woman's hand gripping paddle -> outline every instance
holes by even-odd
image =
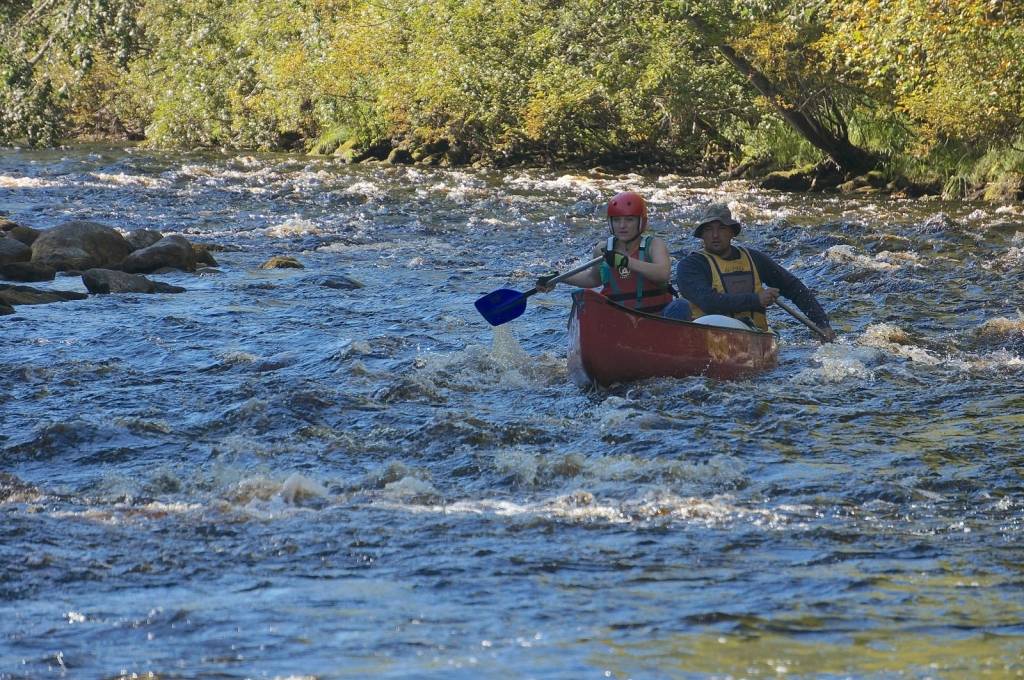
[[[539,292],[539,288],[535,287],[524,293],[511,289],[498,289],[476,300],[474,304],[479,313],[493,326],[498,326],[519,317],[525,311],[527,298]],[[574,269],[550,278],[548,283],[553,285],[567,278],[590,268],[604,260],[603,256],[585,263]]]

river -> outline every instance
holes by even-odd
[[[0,216],[40,229],[74,218],[177,234],[216,247],[217,271],[153,277],[188,289],[184,294],[91,296],[88,300],[16,308],[0,325],[0,679],[17,678],[1003,678],[1024,676],[1024,332],[1020,288],[1024,251],[1024,210],[1020,207],[852,195],[787,195],[702,177],[618,175],[584,171],[441,169],[342,164],[331,158],[162,152],[88,145],[48,151],[7,150],[0,157]],[[575,266],[604,235],[603,203],[623,188],[640,191],[651,200],[653,227],[677,254],[696,247],[692,223],[709,200],[728,201],[745,225],[740,241],[771,254],[816,291],[841,339],[824,347],[776,307],[769,318],[782,337],[779,367],[751,380],[659,379],[584,391],[569,381],[564,364],[569,288],[532,298],[520,319],[494,330],[474,311],[473,300],[500,286],[528,290],[537,274]],[[305,269],[259,269],[274,254],[296,257]],[[35,287],[84,291],[80,277],[60,277]],[[341,274],[365,284],[360,290],[333,287]]]

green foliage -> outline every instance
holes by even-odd
[[[33,145],[53,145],[63,134],[69,112],[70,91],[77,87],[99,57],[109,57],[123,66],[138,50],[140,34],[136,22],[137,0],[9,0],[0,9],[0,143],[23,139]]]
[[[754,125],[742,130],[743,146],[744,155],[748,158],[761,160],[770,159],[772,166],[778,168],[806,166],[821,161],[821,153],[790,127],[778,119],[767,117],[763,117]]]
[[[660,0],[643,4],[628,0],[218,0],[7,0],[0,9],[0,141],[54,144],[65,134],[91,132],[140,136],[157,146],[277,149],[299,147],[315,153],[384,154],[397,145],[418,150],[415,157],[445,155],[447,160],[664,163],[694,166],[770,158],[778,167],[821,161],[821,147],[783,121],[786,111],[799,111],[833,139],[846,140],[886,162],[890,173],[950,182],[955,191],[982,181],[1012,185],[1020,173],[1018,148],[1024,129],[1024,6],[1004,0],[867,0],[855,4],[842,0]],[[771,86],[759,88],[726,52],[731,51]]]

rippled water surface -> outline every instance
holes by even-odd
[[[178,234],[216,247],[217,271],[154,277],[187,288],[184,294],[91,296],[88,300],[17,308],[0,326],[0,678],[105,678],[148,674],[161,678],[541,677],[545,678],[1024,677],[1024,391],[1024,318],[1021,311],[1024,215],[1020,206],[968,205],[883,198],[785,195],[699,178],[359,166],[302,157],[177,155],[105,147],[50,152],[6,152],[0,158],[0,214],[40,229],[74,218]],[[778,310],[770,316],[782,339],[779,368],[752,380],[728,383],[698,377],[580,390],[565,375],[567,288],[532,299],[523,317],[493,330],[474,311],[473,300],[498,287],[529,288],[535,275],[581,262],[604,232],[603,201],[626,187],[651,197],[653,226],[677,253],[693,248],[692,221],[709,200],[728,200],[746,225],[742,241],[772,254],[816,290],[842,336],[839,344],[820,346]],[[296,257],[305,269],[260,270],[273,254]],[[45,287],[84,291],[80,278],[60,277]],[[360,290],[337,287],[342,274],[365,284]]]

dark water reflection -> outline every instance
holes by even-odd
[[[30,308],[2,319],[0,377],[0,678],[110,677],[151,672],[159,677],[1014,677],[1024,673],[1022,482],[1024,324],[1019,309],[1024,220],[1020,206],[945,205],[938,202],[780,195],[699,178],[346,167],[331,160],[275,156],[224,157],[87,148],[54,152],[9,152],[0,159],[0,212],[36,228],[75,218],[181,234],[216,247],[220,273],[158,277],[189,289],[184,295],[112,296]],[[568,383],[564,359],[567,293],[533,298],[525,316],[495,333],[474,313],[473,299],[499,286],[529,288],[535,274],[576,264],[602,234],[601,202],[627,186],[652,197],[654,226],[676,251],[692,248],[688,226],[708,199],[728,200],[746,223],[745,242],[772,253],[814,288],[844,336],[839,344],[819,348],[799,325],[773,314],[784,343],[778,369],[751,381],[657,380],[585,392]],[[260,270],[260,263],[277,254],[299,258],[305,270]],[[331,287],[342,274],[366,284],[361,290]],[[79,279],[61,277],[49,287],[84,291]]]

